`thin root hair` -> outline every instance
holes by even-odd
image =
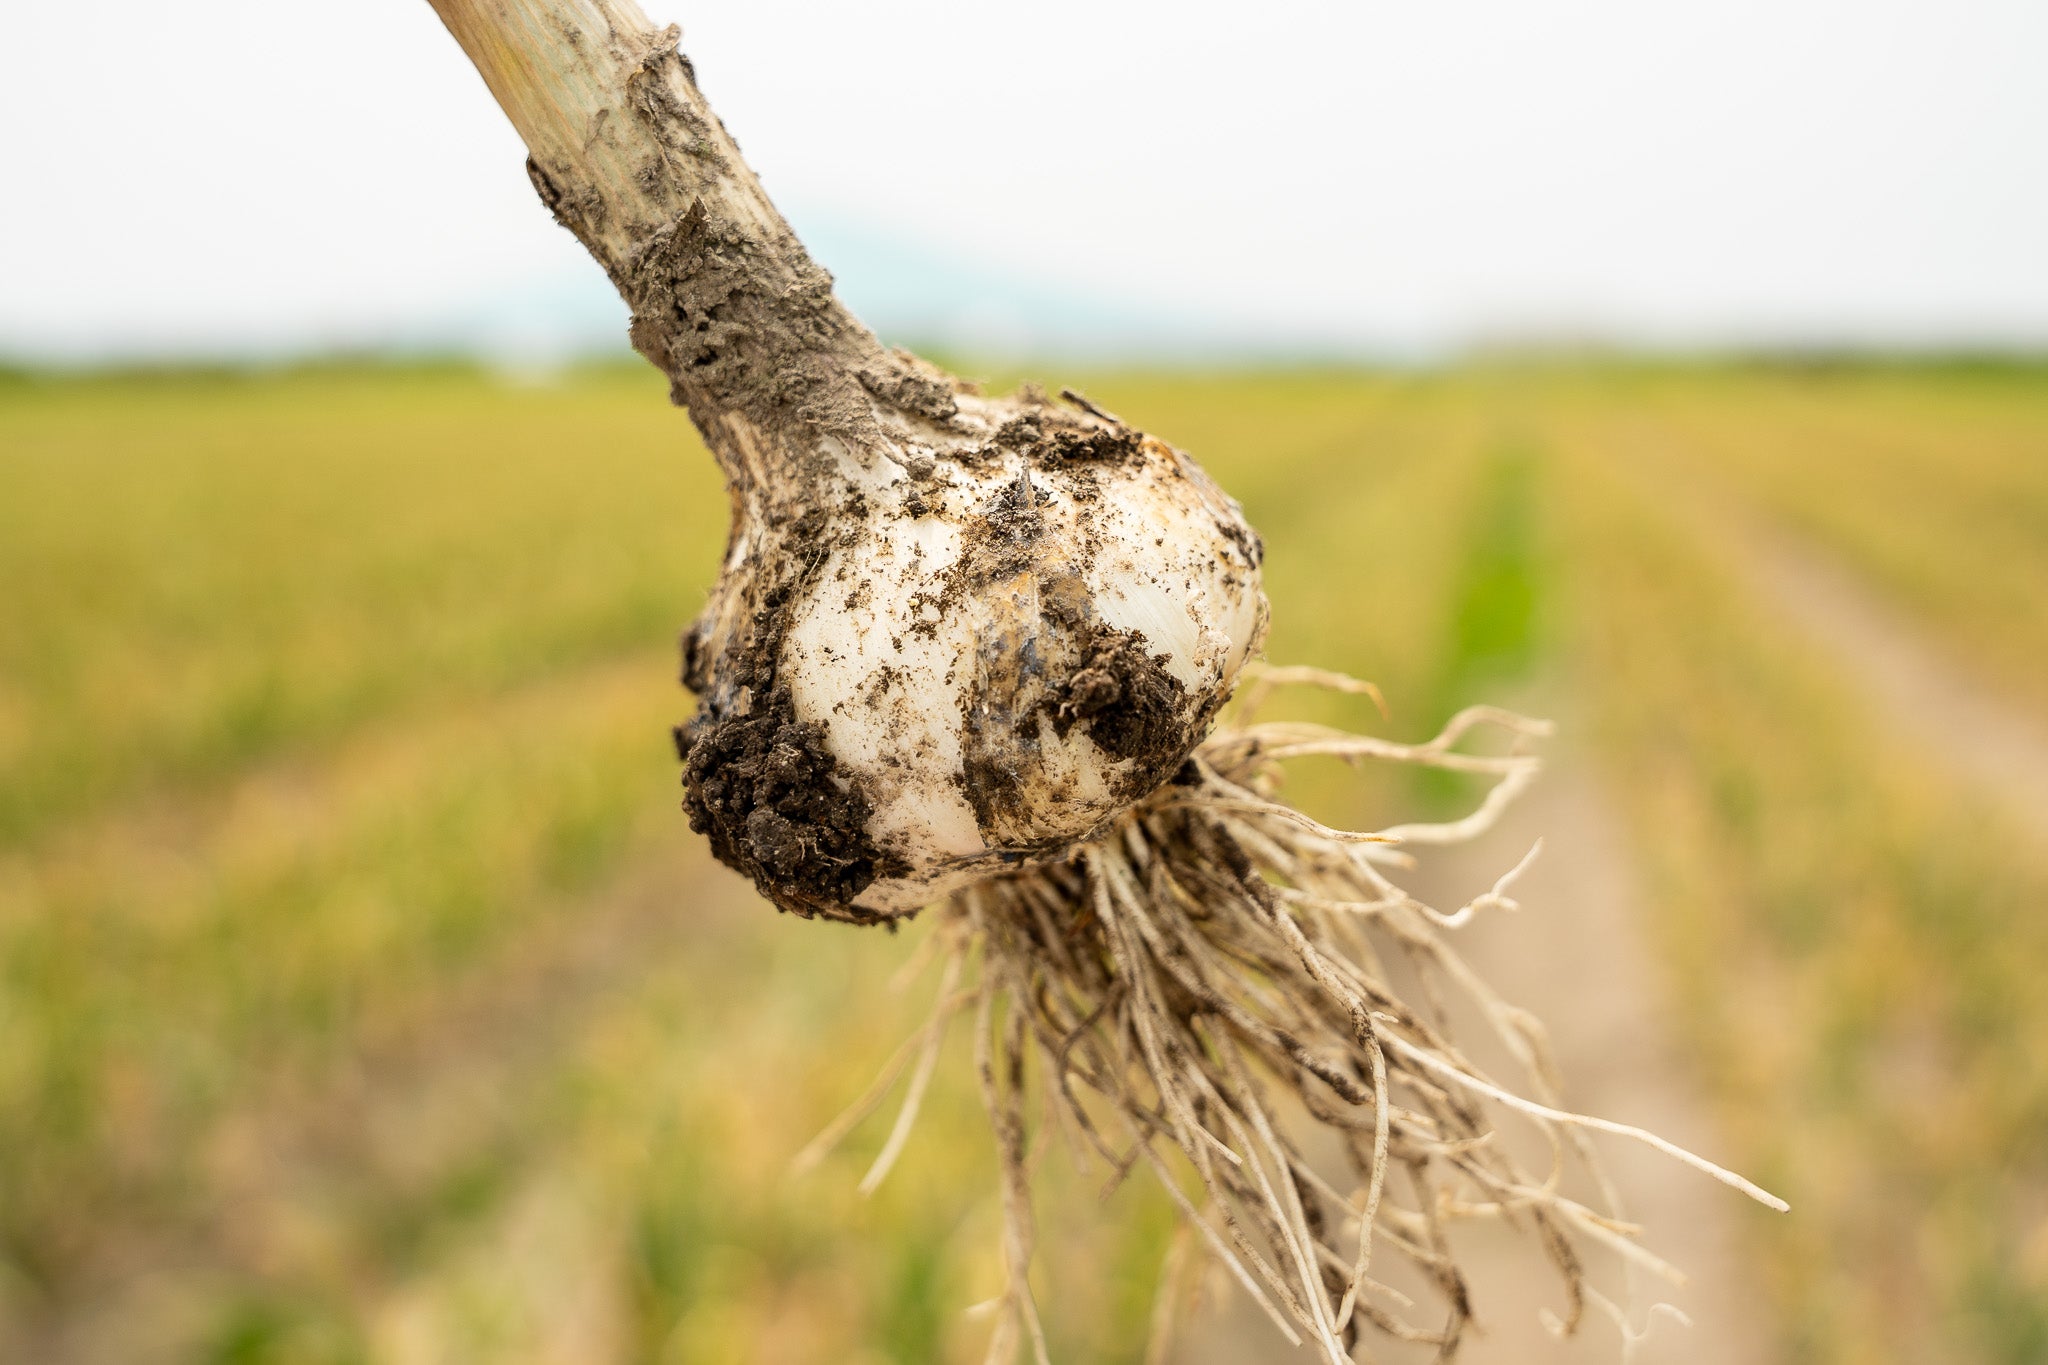
[[[1152,1171],[1183,1217],[1154,1317],[1155,1352],[1174,1318],[1175,1287],[1206,1251],[1290,1341],[1313,1343],[1332,1365],[1363,1357],[1371,1335],[1434,1347],[1437,1360],[1453,1359],[1472,1321],[1472,1290],[1446,1230],[1455,1219],[1494,1219],[1518,1229],[1559,1278],[1564,1307],[1544,1320],[1555,1334],[1575,1332],[1588,1306],[1615,1323],[1629,1352],[1657,1307],[1626,1310],[1590,1282],[1585,1252],[1596,1249],[1667,1280],[1677,1272],[1641,1246],[1587,1139],[1593,1131],[1639,1140],[1777,1209],[1784,1203],[1742,1178],[1640,1129],[1563,1110],[1542,1027],[1492,991],[1446,938],[1484,912],[1517,908],[1508,892],[1538,848],[1472,901],[1446,914],[1426,905],[1395,882],[1403,845],[1455,843],[1482,835],[1535,776],[1539,761],[1522,746],[1549,726],[1493,708],[1468,708],[1425,744],[1403,745],[1315,726],[1257,723],[1257,704],[1279,685],[1315,685],[1379,700],[1371,686],[1319,670],[1265,669],[1179,777],[1067,858],[981,883],[939,906],[943,978],[931,1016],[857,1105],[804,1153],[811,1162],[910,1070],[909,1096],[862,1190],[871,1190],[901,1152],[950,1018],[973,1009],[976,1074],[1000,1156],[1005,1282],[989,1359],[1008,1360],[1025,1344],[1042,1364],[1047,1343],[1028,1275],[1034,1238],[1026,1115],[1035,1089],[1053,1122],[1110,1165],[1113,1184],[1141,1166]],[[1462,820],[1361,833],[1325,827],[1277,800],[1282,762],[1312,755],[1388,761],[1482,775],[1493,785]],[[1453,1041],[1441,1001],[1448,990],[1466,999],[1524,1074],[1522,1090],[1484,1073]],[[1312,1166],[1288,1127],[1306,1120],[1327,1130],[1348,1157],[1354,1189]],[[1552,1169],[1532,1175],[1499,1139],[1498,1119],[1510,1112],[1548,1138]],[[1403,1262],[1435,1300],[1424,1305],[1383,1279],[1385,1261]],[[1478,755],[1455,746],[1479,729],[1506,733],[1508,753]],[[1421,985],[1420,1005],[1397,995],[1387,963],[1398,960]],[[1563,1172],[1574,1162],[1591,1175],[1592,1203],[1565,1194]]]

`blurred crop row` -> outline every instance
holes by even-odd
[[[459,371],[22,380],[0,390],[0,1358],[45,1361],[922,1361],[978,1359],[988,1324],[968,1310],[998,1289],[991,1159],[959,1039],[902,1165],[872,1201],[853,1192],[888,1123],[872,1119],[818,1170],[793,1177],[789,1163],[914,1028],[933,983],[888,984],[920,938],[790,921],[711,863],[678,815],[666,727],[687,713],[669,641],[697,607],[724,540],[725,501],[710,462],[649,375],[601,371],[524,389]],[[2048,722],[2048,375],[1591,369],[1400,376],[1310,373],[1094,378],[1089,396],[1195,453],[1244,503],[1268,542],[1273,656],[1373,677],[1411,738],[1465,702],[1536,687],[1567,699],[1634,834],[1660,976],[1733,1158],[1792,1200],[1795,1216],[1741,1221],[1785,1361],[2036,1360],[2048,1354],[2048,859],[2029,814],[1913,737],[1759,580],[1735,521],[1796,539],[1897,609],[1917,640],[2019,715]],[[1171,1224],[1164,1200],[1136,1185],[1110,1195],[1054,1141],[1045,1159],[1041,1280],[1061,1360],[1136,1359]],[[1457,794],[1384,778],[1307,790],[1359,819]]]

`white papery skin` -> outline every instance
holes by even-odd
[[[857,457],[835,441],[828,447],[855,505],[866,501],[860,534],[840,537],[793,612],[778,666],[801,719],[823,725],[826,747],[864,789],[874,811],[867,830],[875,845],[911,870],[872,883],[853,904],[884,915],[907,913],[1000,867],[1053,857],[1091,835],[1166,777],[1198,740],[1264,637],[1267,609],[1259,584],[1258,543],[1236,506],[1187,458],[1157,439],[1131,433],[1133,448],[1116,460],[1047,460],[1042,451],[981,447],[973,460],[908,441],[897,451]],[[1181,689],[1170,755],[1157,745],[1138,757],[1118,757],[1096,742],[1089,719],[1073,717],[1073,678],[1087,662],[1085,638],[1104,630],[1139,633],[1132,653],[1154,658]],[[1016,407],[962,396],[962,419],[993,432]]]

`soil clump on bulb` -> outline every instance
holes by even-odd
[[[901,863],[878,848],[867,833],[873,807],[858,778],[825,748],[823,726],[799,721],[788,689],[776,680],[777,662],[796,600],[814,581],[823,556],[795,561],[797,570],[767,593],[744,648],[730,666],[745,708],[729,711],[709,705],[708,667],[696,628],[684,634],[683,683],[707,698],[694,718],[673,730],[685,794],[683,805],[693,831],[705,836],[719,861],[751,878],[779,908],[806,918],[823,914],[867,924],[884,918],[853,908],[852,901],[878,878],[898,875]],[[815,541],[824,535],[829,518],[815,508],[790,526],[792,541]]]
[[[685,806],[692,830],[706,836],[716,857],[767,890],[778,907],[808,918],[822,913],[872,923],[883,918],[852,907],[852,901],[879,877],[898,875],[900,864],[876,847],[866,833],[873,810],[860,785],[824,747],[822,726],[798,721],[788,690],[774,686],[747,715],[720,718],[704,713],[674,731],[684,768]]]
[[[1137,762],[1130,783],[1140,789],[1133,796],[1150,791],[1191,752],[1185,721],[1187,690],[1166,668],[1167,655],[1150,653],[1142,631],[1114,629],[1097,622],[1082,641],[1083,666],[1066,681],[1052,715],[1055,731],[1063,736],[1078,724],[1110,756]]]

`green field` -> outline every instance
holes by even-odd
[[[978,1361],[989,1325],[965,1310],[1000,1290],[992,1159],[959,1039],[901,1168],[871,1201],[853,1188],[887,1132],[885,1114],[802,1177],[789,1164],[920,1019],[932,982],[889,987],[921,939],[778,917],[713,864],[681,819],[666,728],[686,714],[672,640],[700,603],[723,541],[725,503],[711,463],[651,372],[604,369],[529,388],[454,369],[0,380],[0,1359],[45,1362]],[[1088,377],[1089,396],[1195,453],[1242,502],[1268,541],[1274,660],[1319,663],[1376,679],[1401,737],[1421,737],[1455,706],[1500,694],[1564,696],[1628,825],[1649,893],[1642,917],[1729,1156],[1793,1202],[1792,1218],[1740,1217],[1785,1362],[2048,1359],[2048,853],[2028,812],[1902,734],[1861,678],[1746,573],[1720,519],[1735,513],[1824,555],[1898,612],[1919,643],[2036,724],[2048,726],[2048,371],[1597,368]],[[1109,1202],[1056,1144],[1045,1161],[1041,1283],[1060,1361],[1136,1360],[1171,1222],[1163,1198],[1132,1185]],[[1382,780],[1328,801],[1442,805],[1457,793]]]

